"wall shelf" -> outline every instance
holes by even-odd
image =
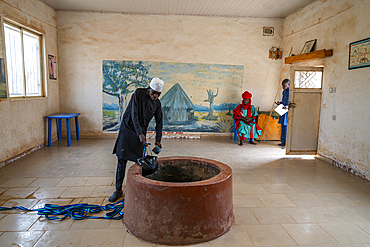
[[[328,57],[333,55],[333,50],[327,50],[323,49],[323,50],[316,51],[308,53],[298,55],[287,57],[285,59],[285,64],[290,64],[292,63],[304,61],[313,59],[320,58]]]

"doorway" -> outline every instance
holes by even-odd
[[[291,84],[289,94],[288,128],[287,144],[286,149],[286,154],[295,154],[299,155],[306,154],[316,154],[317,152],[318,138],[320,117],[323,74],[323,67],[291,67]]]

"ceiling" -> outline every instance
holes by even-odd
[[[208,16],[243,18],[284,18],[289,15],[317,0],[40,0],[56,10],[88,11],[133,14],[177,15]]]

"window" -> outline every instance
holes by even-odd
[[[42,36],[28,29],[9,22],[4,22],[5,47],[6,53],[6,60],[8,80],[9,96],[12,97],[32,97],[43,96],[42,83],[41,40]]]
[[[295,79],[294,84],[295,88],[321,88],[322,76],[322,71],[310,71],[306,70],[308,71],[295,71]]]

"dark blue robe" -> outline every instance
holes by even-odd
[[[143,157],[143,145],[139,139],[139,135],[142,134],[146,135],[147,130],[149,123],[154,115],[156,123],[156,142],[161,142],[163,121],[162,120],[163,116],[162,113],[161,104],[159,99],[153,101],[147,93],[147,88],[138,88],[132,96],[124,114],[121,123],[118,136],[113,150],[113,154],[116,154],[119,160],[129,160],[137,163],[137,158]]]
[[[289,89],[285,89],[287,90],[283,90],[282,96],[283,95],[281,103],[282,104],[285,106],[288,106],[289,102]],[[282,125],[287,126],[288,122],[288,112],[285,113],[285,114],[279,117],[279,121],[278,123]]]

